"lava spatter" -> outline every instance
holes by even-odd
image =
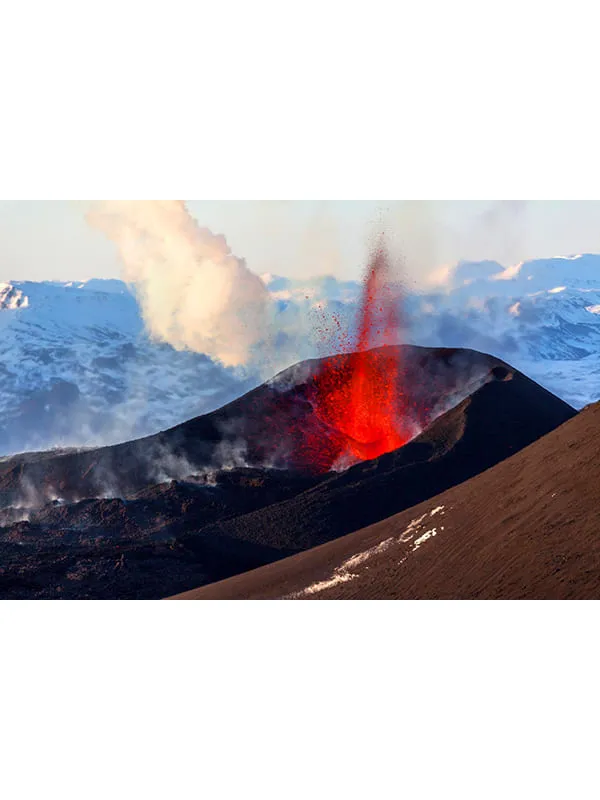
[[[382,242],[372,255],[365,278],[357,325],[357,335],[353,353],[326,359],[313,379],[313,409],[322,426],[309,433],[305,446],[315,468],[320,471],[329,469],[337,462],[348,462],[371,459],[401,447],[411,438],[405,415],[407,410],[402,385],[402,372],[397,350],[377,349],[381,345],[394,344],[397,336],[399,299],[391,286],[388,254]]]

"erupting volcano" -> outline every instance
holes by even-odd
[[[371,257],[364,280],[364,287],[358,314],[356,340],[351,354],[327,360],[314,377],[314,395],[312,399],[315,414],[328,431],[328,435],[321,437],[319,433],[310,432],[307,447],[317,469],[330,469],[335,463],[342,464],[372,459],[401,447],[413,436],[412,425],[403,388],[403,376],[396,348],[392,351],[372,349],[382,345],[395,344],[398,334],[399,295],[391,281],[389,256],[382,239]]]

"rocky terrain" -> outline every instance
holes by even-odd
[[[314,428],[324,442],[342,436],[315,415],[312,396],[318,362],[305,362],[218,410],[156,435],[117,446],[79,452],[27,454],[0,462],[0,596],[15,598],[158,598],[224,579],[317,546],[408,509],[494,466],[575,416],[575,410],[504,362],[474,351],[406,347],[391,349],[403,365],[402,379],[411,390],[410,406],[415,409],[416,436],[402,448],[337,472],[320,472],[298,443]]]

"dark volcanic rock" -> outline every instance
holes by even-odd
[[[401,449],[337,474],[316,475],[292,470],[256,468],[235,469],[149,485],[159,441],[188,466],[201,453],[212,453],[225,442],[232,445],[244,434],[247,454],[267,459],[263,436],[268,431],[278,448],[281,444],[280,428],[273,423],[295,413],[302,424],[311,425],[310,406],[303,395],[310,377],[289,370],[273,385],[264,386],[215,413],[197,419],[155,437],[87,453],[29,454],[0,464],[5,505],[24,483],[31,492],[56,491],[74,502],[54,501],[21,512],[29,518],[18,523],[6,517],[0,533],[0,597],[95,598],[158,598],[240,573],[316,546],[408,508],[493,466],[573,417],[575,410],[502,362],[473,352],[412,350],[412,368],[422,378],[412,384],[428,396],[428,408],[451,408],[434,419],[424,432]],[[97,476],[109,468],[123,482],[118,497],[75,500],[94,488]],[[235,420],[234,433],[229,439],[225,423]]]
[[[357,465],[342,473],[327,478],[314,487],[287,500],[219,524],[219,532],[236,538],[255,541],[271,547],[308,549],[380,520],[423,501],[485,470],[525,447],[575,415],[569,406],[520,373],[499,368],[493,381],[485,384],[453,409],[435,420],[422,434],[399,450]]]
[[[505,461],[463,483],[423,503],[349,535],[260,569],[180,595],[180,599],[251,599],[288,597],[322,599],[600,599],[600,462],[597,445],[600,428],[600,402],[585,409],[575,417]]]

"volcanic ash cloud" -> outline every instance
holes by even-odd
[[[88,222],[108,236],[118,248],[123,264],[123,279],[134,287],[148,331],[153,338],[168,343],[177,349],[189,349],[206,354],[225,365],[234,367],[244,365],[250,360],[252,348],[263,340],[267,332],[267,317],[270,297],[261,279],[248,269],[244,261],[233,255],[224,237],[198,225],[182,201],[104,201],[93,203],[88,215]]]

